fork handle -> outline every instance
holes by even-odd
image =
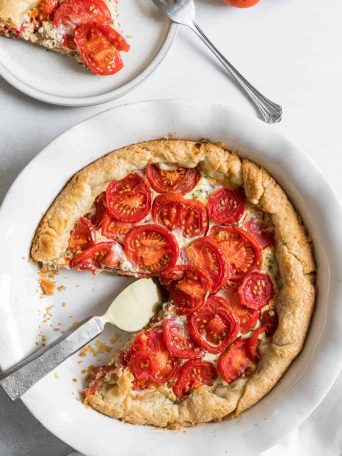
[[[84,320],[51,343],[45,347],[35,352],[31,355],[18,363],[0,376],[0,384],[12,400],[17,399],[48,373],[50,372],[66,359],[103,332],[105,322],[99,317],[89,317]]]
[[[281,106],[271,101],[263,95],[246,80],[237,70],[221,53],[212,43],[196,23],[195,21],[190,24],[187,24],[214,54],[230,74],[242,88],[261,114],[263,120],[267,123],[273,123],[280,122],[282,117],[282,110]]]

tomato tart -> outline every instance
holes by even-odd
[[[118,32],[117,11],[117,0],[0,0],[0,35],[10,38],[21,39],[40,45],[50,50],[67,55],[85,66],[92,72],[99,75],[111,75],[122,69],[123,63],[120,53],[129,51],[129,45],[123,36]]]
[[[73,176],[45,214],[36,232],[31,249],[32,259],[46,269],[70,268],[95,273],[106,270],[125,276],[145,277],[156,276],[167,293],[160,312],[118,352],[109,364],[98,368],[94,378],[84,392],[85,403],[109,416],[136,424],[149,424],[160,427],[178,428],[238,415],[257,402],[272,389],[301,350],[304,343],[315,301],[315,267],[312,244],[302,221],[285,193],[265,169],[216,144],[178,140],[159,140],[135,144],[110,153],[94,162]]]

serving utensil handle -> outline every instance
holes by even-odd
[[[88,317],[44,348],[40,349],[15,365],[0,376],[0,384],[12,400],[14,400],[21,396],[37,382],[61,363],[96,337],[103,332],[105,323],[100,317]]]
[[[191,30],[195,32],[198,37],[202,40],[218,59],[225,68],[245,92],[259,112],[263,120],[267,123],[273,123],[280,122],[282,117],[282,110],[281,106],[271,101],[262,94],[247,81],[240,73],[221,53],[206,36],[199,26],[194,22],[192,22],[187,24]]]

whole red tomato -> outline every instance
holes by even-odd
[[[224,0],[225,2],[226,3],[235,7],[241,8],[245,8],[253,6],[259,2],[259,0]]]

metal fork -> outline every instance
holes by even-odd
[[[184,25],[190,28],[208,47],[245,92],[259,112],[263,120],[267,123],[271,123],[280,122],[282,117],[282,107],[271,101],[263,95],[248,82],[234,67],[218,50],[210,41],[199,27],[195,21],[195,8],[193,0],[152,0],[156,6],[160,8],[173,22]]]

